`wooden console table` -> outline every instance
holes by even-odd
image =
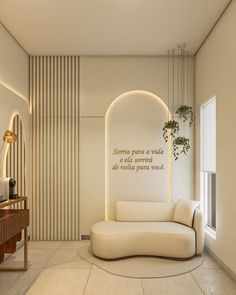
[[[8,200],[0,203],[0,260],[4,260],[4,253],[14,253],[16,249],[16,244],[21,238],[21,231],[24,230],[24,264],[22,267],[8,266],[0,266],[0,270],[15,271],[24,271],[28,270],[28,237],[29,215],[29,211],[27,208],[27,197],[23,196],[25,197],[20,197],[16,199]],[[12,205],[16,204],[24,201],[24,209],[2,209]]]
[[[17,204],[21,202],[25,203],[24,204],[24,209],[27,209],[27,197],[25,196],[21,196],[23,197],[19,197],[16,199],[10,199],[6,201],[0,202],[0,209],[8,207],[12,205]]]

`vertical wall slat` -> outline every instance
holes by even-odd
[[[62,70],[61,65],[61,57],[58,57],[58,73],[57,71],[58,79],[58,89],[57,114],[58,112],[57,121],[57,133],[58,147],[57,160],[56,160],[58,164],[57,174],[59,182],[58,187],[58,240],[60,240],[62,236],[61,231],[61,221],[60,223],[61,218],[62,214],[61,216],[62,206],[61,197],[59,197],[59,193],[61,190],[61,168],[62,170],[61,161],[61,130],[60,126],[61,122],[60,118],[61,116],[61,80],[61,74]]]
[[[61,198],[61,205],[62,219],[64,222],[62,223],[61,224],[62,228],[61,235],[63,236],[65,232],[65,203],[66,198],[64,194],[65,179],[64,177],[65,165],[64,167],[65,159],[65,151],[64,147],[65,135],[64,131],[65,121],[65,105],[64,107],[65,101],[65,58],[62,58],[62,66],[61,73],[62,77],[61,82],[61,99],[62,111],[60,128],[61,134],[61,142],[60,140],[62,152],[61,155],[61,161],[62,165],[61,170],[61,179],[60,177],[61,189],[62,195],[60,196]]]
[[[43,164],[44,158],[43,153],[44,149],[43,140],[44,133],[43,128],[43,124],[44,118],[42,115],[44,110],[43,95],[43,70],[42,65],[43,65],[42,61],[42,57],[40,55],[39,60],[38,68],[39,72],[39,101],[42,102],[39,105],[40,116],[39,116],[40,140],[39,152],[40,162],[39,162],[41,167]],[[43,196],[39,199],[40,201],[40,206],[43,210],[40,210],[40,239],[43,240],[44,238],[44,233],[43,228],[45,228],[44,209],[45,208],[44,203],[44,197],[45,199],[44,192],[44,183],[43,179],[44,177],[43,168],[42,170],[40,166],[40,179],[43,180],[39,182],[40,192],[40,196]]]
[[[77,197],[75,199],[75,231],[76,239],[80,238],[79,237],[80,227],[80,206],[79,191],[80,193],[79,186],[79,181],[80,177],[79,172],[79,165],[75,165],[75,170],[74,168],[75,174],[75,179],[76,187],[75,185]],[[76,113],[80,114],[78,113],[80,112],[79,105],[79,59],[80,58],[76,57],[75,68],[75,74],[74,72],[75,78],[75,97]],[[80,124],[79,126],[80,120],[80,116],[75,116],[75,135],[76,133],[75,142],[75,154],[79,156],[79,144],[80,146],[79,137]],[[79,215],[76,209],[77,207],[79,211]]]

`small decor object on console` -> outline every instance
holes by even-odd
[[[10,178],[9,183],[9,199],[16,199],[18,198],[18,194],[14,192],[16,184],[16,180],[14,178]]]
[[[15,193],[16,180],[13,178],[1,178],[0,176],[0,193],[4,197],[0,198],[0,201],[5,201],[9,199],[16,199],[18,198],[18,194]]]

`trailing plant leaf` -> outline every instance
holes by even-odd
[[[176,137],[173,142],[173,155],[175,160],[178,160],[179,156],[183,153],[183,154],[187,155],[188,152],[190,148],[189,139],[184,137],[178,136],[180,137]]]
[[[163,137],[166,143],[167,141],[168,143],[168,138],[170,137],[175,138],[176,135],[179,130],[179,123],[177,121],[173,120],[168,120],[170,121],[165,122],[163,129]]]
[[[189,122],[189,126],[191,127],[193,123],[194,119],[194,114],[192,109],[193,108],[187,105],[181,105],[176,111],[176,115],[177,115],[179,119],[183,119],[183,123],[184,122],[188,121]]]

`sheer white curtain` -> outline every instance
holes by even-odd
[[[201,161],[201,171],[204,172],[216,172],[216,98],[214,97],[201,107],[201,113],[201,150],[202,154]]]

